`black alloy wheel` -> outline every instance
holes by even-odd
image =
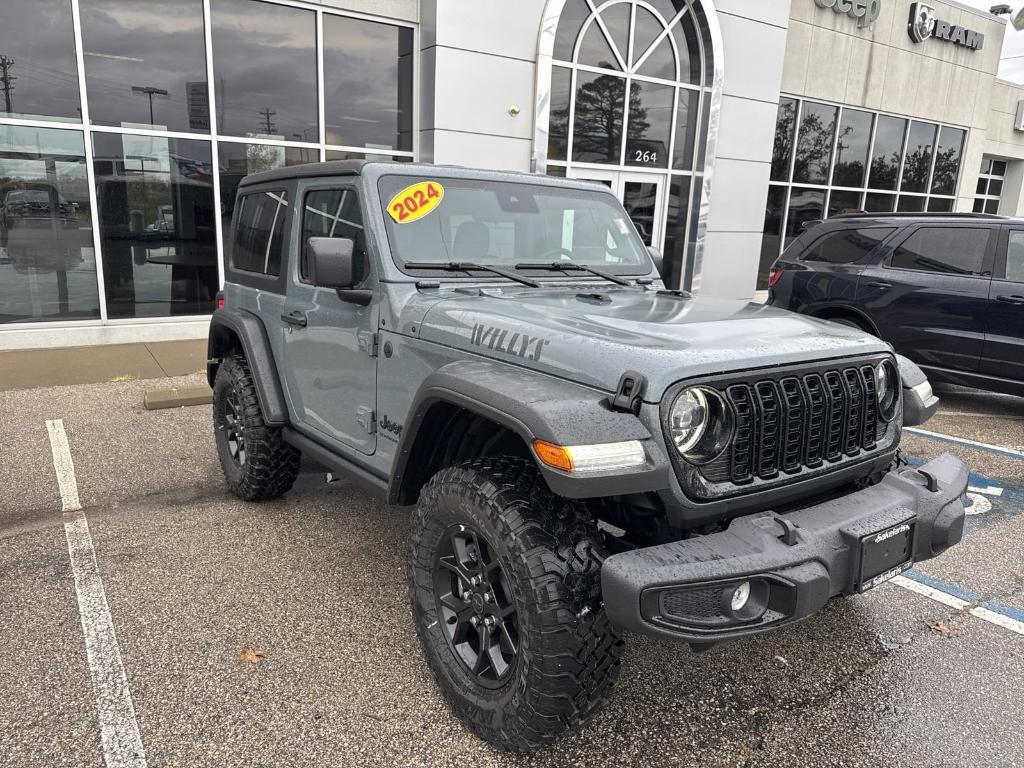
[[[245,425],[241,418],[241,412],[236,391],[231,389],[224,400],[224,407],[219,415],[217,428],[224,431],[227,444],[231,458],[240,466],[244,466],[246,460]]]
[[[281,427],[267,425],[264,420],[252,371],[243,355],[238,353],[224,355],[218,368],[213,387],[213,406],[212,413],[216,448],[225,479],[231,491],[241,498],[250,501],[278,498],[289,490],[299,474],[301,455],[297,449],[284,441]]]
[[[459,524],[446,529],[439,546],[434,578],[437,609],[448,644],[466,671],[482,686],[488,688],[499,688],[508,677],[518,659],[519,637],[516,609],[508,581],[495,552],[481,533],[469,526]]]
[[[409,587],[415,625],[427,661],[445,697],[469,728],[492,746],[503,751],[529,751],[554,740],[558,735],[590,718],[606,700],[618,672],[623,645],[619,632],[607,619],[601,597],[600,568],[606,556],[603,539],[590,512],[582,503],[554,496],[534,462],[524,458],[495,456],[472,459],[439,470],[421,490],[412,524],[409,551]]]

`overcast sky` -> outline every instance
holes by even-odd
[[[1002,58],[998,75],[1002,79],[1024,84],[1024,32],[1018,32],[1008,24],[1002,47]],[[999,4],[999,0],[958,0],[962,3],[986,11],[995,5]],[[1016,10],[1022,6],[1020,0],[1008,3]],[[985,46],[989,45],[991,41],[985,40]]]

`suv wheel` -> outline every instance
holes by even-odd
[[[866,323],[862,322],[846,316],[838,316],[826,318],[832,322],[852,328],[862,331],[871,335],[875,335],[871,329],[867,327]]]
[[[237,353],[223,359],[216,376],[213,394],[213,415],[216,445],[221,465],[230,489],[240,498],[251,501],[277,498],[289,490],[298,476],[301,454],[296,448],[284,442],[280,428],[267,426],[264,422],[251,372],[245,358]]]
[[[549,742],[565,730],[585,720],[603,704],[618,673],[623,646],[619,633],[609,624],[600,599],[600,565],[605,555],[596,526],[583,506],[554,496],[533,464],[523,459],[493,458],[472,461],[439,471],[423,489],[414,518],[410,557],[410,594],[417,631],[429,664],[450,704],[471,729],[498,750],[527,751]]]

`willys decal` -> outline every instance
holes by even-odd
[[[476,346],[480,346],[524,358],[536,361],[540,360],[543,349],[550,340],[516,332],[511,334],[508,330],[477,323],[473,326],[471,336],[471,343]]]

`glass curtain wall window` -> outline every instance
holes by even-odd
[[[358,16],[309,3],[250,0],[75,0],[81,22],[76,29],[71,0],[3,0],[0,4],[0,323],[98,321],[197,316],[212,311],[222,272],[218,243],[229,241],[236,190],[243,175],[282,166],[346,158],[414,160],[416,135],[413,97],[415,25]]]
[[[603,4],[597,0],[567,0],[559,18],[552,56],[546,173],[588,179],[588,172],[617,191],[643,238],[665,252],[666,283],[673,286],[687,285],[686,251],[695,247],[704,168],[714,66],[708,21],[700,2],[683,0],[615,1]],[[622,184],[608,178],[608,171],[623,177]],[[650,238],[652,232],[663,232],[661,242]]]
[[[1006,161],[985,157],[982,161],[973,209],[975,213],[997,214],[999,210],[1000,199],[1006,172]]]
[[[778,109],[757,287],[766,290],[769,267],[791,241],[801,234],[809,223],[839,214],[863,211],[880,212],[953,211],[967,129],[825,103],[782,96]]]

